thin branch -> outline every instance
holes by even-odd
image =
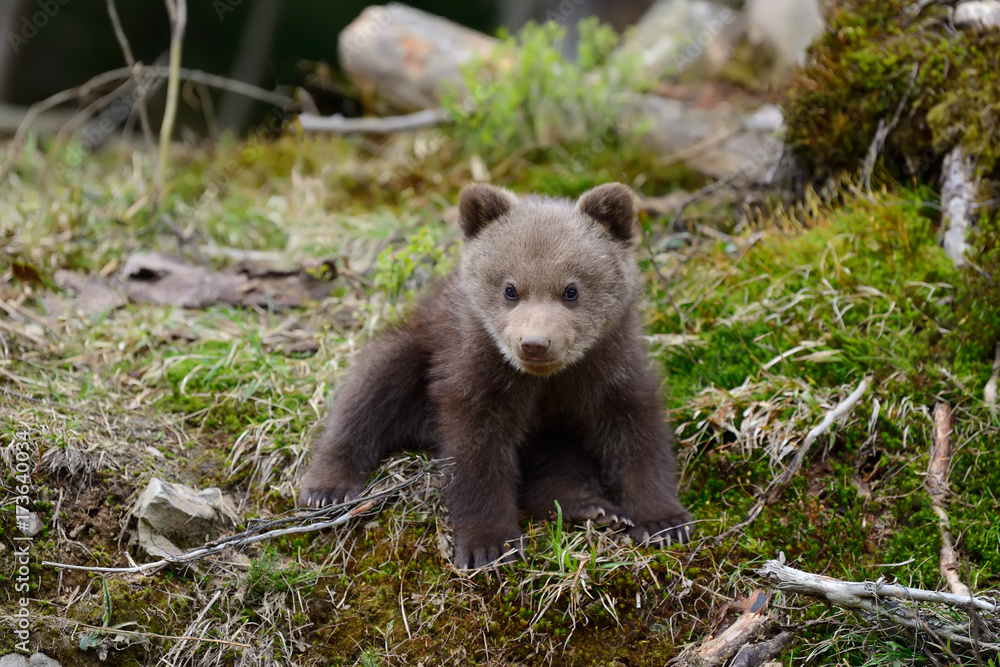
[[[254,648],[250,645],[228,640],[189,636],[165,635],[147,632],[93,625],[60,617],[42,616],[41,621],[60,622],[82,628],[108,634],[123,634],[149,638],[177,641],[192,641],[247,648]]]
[[[991,650],[1000,650],[1000,644],[979,643],[959,626],[944,622],[910,605],[897,603],[893,600],[940,604],[967,610],[971,607],[992,614],[1000,613],[1000,606],[993,598],[962,596],[953,594],[907,587],[895,584],[884,584],[880,581],[850,582],[791,568],[776,560],[769,560],[758,572],[770,585],[780,590],[798,593],[825,600],[842,608],[858,610],[872,615],[880,621],[888,621],[910,629],[931,634],[938,640],[943,639],[968,645],[978,645]]]
[[[137,86],[141,86],[141,78],[142,70],[141,65],[137,63],[121,23],[114,0],[106,0],[107,9],[115,35],[120,45],[127,64],[132,73],[132,78]],[[155,144],[148,115],[145,96],[137,99],[140,122],[148,149],[152,151]]]
[[[440,108],[431,108],[408,114],[379,118],[347,118],[340,114],[329,116],[321,116],[310,113],[301,113],[298,118],[305,132],[323,132],[339,134],[359,133],[386,134],[413,130],[440,125],[449,119],[448,111]]]
[[[186,0],[165,0],[171,23],[171,39],[169,65],[170,73],[168,79],[166,105],[160,130],[158,163],[155,177],[153,201],[158,209],[164,190],[164,181],[169,159],[169,150],[176,117],[183,38],[186,27],[187,13]]]
[[[33,125],[44,112],[69,102],[87,97],[97,88],[132,76],[132,70],[126,67],[113,70],[95,76],[83,84],[56,93],[45,99],[31,105],[25,114],[12,140],[8,145],[8,156],[0,166],[0,180],[4,177],[19,157],[24,147],[24,140]],[[230,80],[224,77],[192,69],[180,68],[178,74],[181,79],[235,92],[284,109],[294,109],[297,105],[291,97],[242,82]],[[170,73],[169,67],[153,65],[143,67],[143,73],[160,78],[168,78]]]
[[[813,442],[821,435],[829,431],[834,422],[850,411],[867,390],[871,378],[865,377],[854,391],[846,398],[827,413],[819,424],[808,432],[795,457],[789,467],[782,473],[781,477],[771,483],[769,491],[765,491],[750,510],[744,520],[713,538],[714,544],[720,544],[730,536],[743,530],[759,517],[765,506],[772,504],[776,501],[793,475],[797,472]]]
[[[382,476],[371,483],[363,494],[350,501],[309,512],[292,512],[269,521],[259,521],[251,528],[240,533],[220,539],[184,553],[148,563],[131,567],[104,567],[82,566],[46,561],[41,564],[56,568],[105,573],[131,574],[150,573],[171,565],[192,563],[230,548],[240,550],[252,544],[282,536],[316,531],[341,525],[357,517],[378,511],[387,502],[401,491],[412,486],[425,477],[439,473],[444,464],[439,460],[418,463],[420,470],[391,487],[377,493],[372,492],[387,476]],[[411,462],[402,472],[416,464]]]
[[[885,141],[889,134],[897,125],[907,101],[914,88],[916,78],[918,71],[918,65],[914,63],[911,73],[907,90],[898,104],[893,116],[887,124],[884,119],[880,119],[873,139],[862,167],[862,181],[866,192],[871,193],[871,178],[879,155],[882,151]]]
[[[798,471],[811,446],[819,436],[828,432],[833,423],[848,413],[866,392],[871,378],[865,377],[851,394],[827,413],[821,423],[809,431],[805,439],[799,448],[792,462],[772,488],[767,497],[767,505],[773,504],[777,499],[794,474]]]

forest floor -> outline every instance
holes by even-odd
[[[515,190],[571,197],[605,180],[625,180],[646,197],[668,197],[674,208],[642,215],[648,243],[637,254],[645,279],[643,314],[652,359],[662,368],[664,399],[676,437],[682,498],[698,521],[692,544],[644,549],[604,529],[527,522],[527,558],[491,576],[456,571],[450,564],[450,529],[433,474],[372,515],[327,530],[288,535],[152,574],[105,574],[54,567],[41,562],[124,567],[150,559],[135,544],[136,522],[129,512],[150,478],[224,490],[247,524],[291,511],[313,436],[354,350],[406,309],[428,279],[450,270],[460,245],[453,204],[475,165],[446,139],[420,134],[375,145],[366,140],[283,137],[273,142],[227,144],[211,149],[177,147],[166,203],[153,217],[148,156],[114,149],[72,166],[66,152],[29,146],[0,184],[0,449],[7,464],[0,528],[0,613],[8,625],[16,612],[16,451],[31,452],[30,506],[45,526],[29,543],[31,646],[69,665],[436,665],[443,664],[662,665],[731,623],[755,589],[771,590],[756,569],[779,556],[798,569],[852,581],[896,581],[911,587],[946,590],[940,570],[941,531],[926,484],[936,403],[953,408],[948,514],[959,557],[956,573],[978,595],[996,595],[1000,585],[1000,422],[983,397],[994,363],[994,343],[969,326],[967,281],[938,248],[939,218],[934,192],[885,183],[869,194],[845,182],[783,204],[777,196],[724,189],[696,200],[675,220],[676,205],[702,181],[667,167],[614,165],[603,171],[570,173],[556,164],[530,164],[515,157],[491,172],[492,181]],[[196,308],[131,301],[103,309],[81,305],[60,270],[115,286],[128,259],[141,251],[161,251],[217,270],[240,259],[292,265],[333,257],[338,273],[327,295],[293,307],[212,305]],[[803,596],[775,592],[768,603],[772,619],[795,636],[778,658],[784,664],[995,664],[996,654],[958,643],[937,651],[923,634],[897,629]],[[790,464],[808,432],[867,378],[867,391],[814,445],[786,486],[752,523],[740,525]],[[0,655],[14,649],[15,636],[0,632]],[[386,464],[398,475],[410,455]]]

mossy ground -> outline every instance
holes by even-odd
[[[661,219],[644,219],[653,253],[639,253],[648,288],[644,305],[652,355],[664,370],[664,399],[677,433],[683,498],[700,523],[694,544],[660,550],[635,548],[600,530],[529,524],[528,558],[492,577],[459,574],[448,565],[449,531],[437,488],[427,486],[369,520],[330,531],[286,537],[248,549],[250,564],[221,560],[146,577],[59,572],[40,561],[119,566],[145,557],[129,544],[128,509],[150,476],[227,490],[248,518],[290,510],[307,447],[353,350],[406,307],[429,277],[448,269],[458,243],[451,208],[470,171],[467,154],[449,138],[431,133],[385,143],[284,137],[274,143],[179,150],[164,214],[151,224],[146,158],[111,151],[73,169],[61,168],[59,151],[28,150],[0,186],[3,320],[0,329],[0,445],[9,463],[14,440],[28,441],[34,454],[32,502],[47,528],[31,542],[33,645],[69,664],[97,664],[102,645],[109,664],[409,664],[664,664],[736,611],[736,602],[761,585],[753,567],[781,553],[800,568],[849,579],[893,578],[919,587],[940,588],[939,531],[923,486],[931,437],[930,410],[938,399],[955,405],[952,529],[959,538],[962,578],[979,593],[1000,588],[998,421],[983,404],[982,389],[993,364],[989,333],[967,276],[956,272],[937,247],[937,214],[924,191],[895,188],[863,196],[846,183],[825,200],[809,193],[796,206],[708,210],[680,237]],[[107,314],[50,316],[42,305],[59,268],[112,275],[131,251],[150,247],[202,259],[216,246],[272,251],[285,258],[339,257],[342,275],[329,299],[286,313],[218,306],[196,311],[134,303]],[[802,598],[779,597],[775,601],[782,622],[815,621],[781,657],[784,664],[874,664],[927,661],[917,644]],[[646,195],[662,195],[678,182],[653,163],[624,165],[611,158],[584,182],[557,164],[512,161],[492,176],[515,190],[574,196],[599,180],[625,178]],[[710,539],[740,522],[812,427],[866,375],[873,386],[848,416],[819,441],[781,499],[746,529],[715,545]],[[2,554],[0,605],[14,610],[10,546]],[[314,340],[315,353],[294,352],[287,341]],[[8,540],[15,534],[12,512],[4,512],[0,529]],[[726,218],[725,233],[702,233],[720,213]],[[80,639],[90,636],[100,645],[81,652]]]
[[[978,173],[995,181],[1000,148],[996,111],[1000,102],[1000,91],[992,82],[1000,62],[1000,34],[995,30],[955,30],[950,15],[954,8],[941,3],[914,3],[903,0],[846,0],[834,3],[829,28],[811,48],[807,64],[795,73],[784,105],[789,127],[788,140],[805,167],[818,175],[854,171],[865,157],[880,123],[888,127],[897,120],[885,143],[883,164],[891,176],[911,183],[930,182],[944,155],[954,146],[961,146],[973,160]],[[988,181],[982,184],[987,191],[993,187]]]

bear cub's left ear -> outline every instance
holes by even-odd
[[[582,194],[577,202],[577,210],[606,226],[611,233],[616,239],[627,242],[631,241],[635,233],[636,221],[638,213],[637,199],[631,189],[622,183],[608,183],[596,187]]]

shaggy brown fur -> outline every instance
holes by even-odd
[[[654,374],[650,370],[635,308],[641,283],[635,260],[635,195],[623,184],[607,184],[588,191],[576,202],[529,197],[521,200],[505,190],[485,185],[466,186],[461,195],[460,218],[466,242],[458,270],[417,307],[404,326],[382,333],[361,352],[340,390],[301,487],[300,504],[323,505],[356,496],[386,453],[403,448],[428,448],[438,455],[455,459],[445,498],[454,527],[455,564],[462,568],[489,566],[513,549],[521,551],[520,510],[542,518],[552,517],[558,499],[565,519],[624,525],[637,540],[688,541],[693,519],[678,500],[672,450]]]

